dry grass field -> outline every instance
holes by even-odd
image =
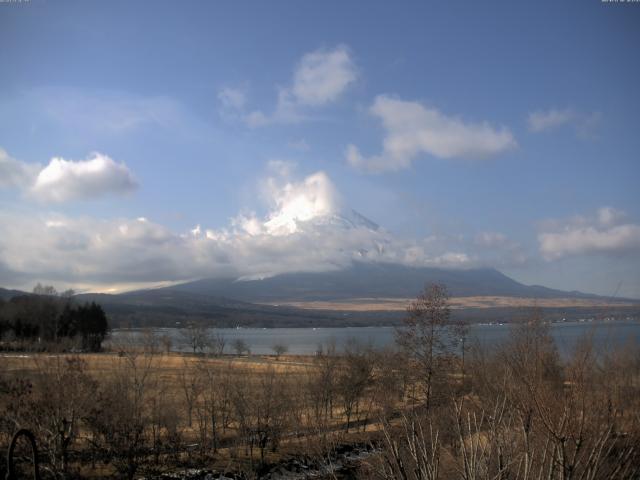
[[[175,379],[186,369],[197,364],[214,368],[245,369],[257,372],[263,372],[270,368],[278,372],[300,372],[313,365],[311,356],[305,356],[289,355],[281,357],[277,360],[271,355],[266,355],[211,357],[192,355],[182,353],[154,354],[150,367],[167,379]],[[6,353],[0,355],[0,361],[3,365],[3,371],[12,374],[36,372],[42,362],[56,358],[62,359],[77,358],[76,354],[22,353]],[[84,353],[79,356],[86,364],[87,373],[97,378],[108,374],[117,370],[124,361],[124,357],[115,352]],[[140,365],[145,357],[141,355],[136,357],[136,362]]]
[[[197,355],[129,350],[91,354],[9,353],[0,354],[0,381],[14,382],[29,381],[34,387],[15,395],[0,395],[0,409],[10,418],[37,431],[41,428],[42,420],[33,417],[33,406],[65,416],[87,416],[89,420],[76,419],[72,452],[93,452],[96,444],[101,443],[99,459],[106,455],[112,460],[66,467],[86,477],[97,478],[125,475],[132,461],[126,452],[135,451],[135,465],[154,465],[158,472],[184,465],[203,465],[221,470],[250,471],[258,463],[275,463],[286,457],[305,455],[322,456],[328,444],[362,441],[362,436],[380,427],[375,422],[361,421],[372,416],[373,403],[353,396],[346,407],[336,394],[328,405],[315,404],[310,396],[317,388],[322,368],[313,357],[290,355],[279,357],[264,355],[210,357]],[[42,439],[42,433],[36,434],[43,447],[56,449],[47,428]],[[137,439],[138,426],[145,434]],[[118,460],[108,455],[123,455]],[[2,444],[9,439],[4,432]],[[351,428],[344,428],[347,421],[351,423]]]
[[[638,305],[630,302],[613,300],[605,302],[599,299],[561,298],[543,299],[497,296],[471,296],[469,297],[451,297],[450,302],[451,309],[463,309],[472,308],[476,309],[505,307],[518,308],[528,308],[532,307],[547,308],[564,308],[577,307],[630,306]],[[365,312],[370,311],[405,311],[413,299],[409,298],[355,298],[351,299],[327,301],[305,301],[280,302],[276,305],[285,305],[299,308],[315,310],[332,310]]]

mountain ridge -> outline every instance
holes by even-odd
[[[441,283],[446,286],[452,296],[498,296],[536,298],[607,298],[598,295],[574,291],[568,292],[537,285],[525,285],[492,268],[483,268],[460,270],[426,267],[411,267],[395,264],[354,262],[350,268],[321,272],[307,272],[285,273],[262,279],[249,279],[241,280],[229,278],[197,280],[162,288],[185,292],[214,295],[255,303],[271,303],[279,301],[306,300],[341,300],[349,298],[374,297],[396,297],[413,298],[418,295],[426,283]]]

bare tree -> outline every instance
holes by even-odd
[[[282,343],[276,343],[271,347],[276,356],[276,360],[278,360],[281,355],[283,355],[288,352],[288,346]]]
[[[226,338],[220,332],[216,332],[210,339],[210,347],[214,356],[223,356],[226,345]]]
[[[130,479],[134,478],[147,449],[147,431],[150,421],[148,403],[150,392],[149,387],[154,371],[152,367],[154,356],[147,352],[140,356],[134,349],[123,353],[111,376],[102,379],[100,386],[96,393],[94,405],[85,419],[85,424],[91,435],[89,441],[103,458],[110,459],[118,471]]]
[[[163,351],[168,355],[171,351],[172,345],[172,340],[171,336],[167,334],[163,334],[160,338],[160,344],[162,345]]]
[[[198,352],[198,351],[203,352],[213,343],[205,326],[193,324],[189,324],[188,326],[180,330],[180,332],[185,342],[192,349],[194,354]]]
[[[436,284],[426,285],[423,292],[408,306],[404,326],[396,330],[396,341],[409,355],[412,360],[416,362],[422,387],[425,406],[429,409],[432,401],[434,381],[438,370],[436,365],[438,357],[447,352],[449,346],[446,329],[449,325],[450,313],[448,292],[444,285]]]
[[[349,342],[345,352],[343,364],[338,374],[337,386],[346,419],[346,431],[348,432],[350,428],[352,419],[358,421],[361,410],[361,401],[365,394],[367,388],[372,384],[374,364],[368,350],[356,342]]]
[[[81,420],[88,411],[96,385],[86,372],[86,363],[78,357],[50,356],[52,357],[34,359],[35,372],[30,389],[23,392],[17,399],[23,407],[16,411],[20,415],[12,416],[17,425],[26,426],[33,429],[49,458],[49,463],[53,471],[63,476],[67,475],[69,466],[68,455],[69,451],[78,438]],[[12,417],[10,408],[7,416]]]
[[[249,352],[249,347],[247,343],[242,339],[241,340],[240,338],[233,341],[232,345],[237,355],[241,355],[246,352]]]
[[[183,367],[179,374],[179,384],[183,394],[184,403],[187,415],[187,421],[188,427],[192,427],[193,415],[193,410],[200,392],[202,388],[200,380],[201,380],[194,363],[185,358],[183,361]]]
[[[54,297],[58,295],[58,293],[54,286],[47,285],[43,285],[39,282],[33,289],[33,294],[37,295],[46,296],[50,296]]]
[[[154,355],[158,353],[160,349],[160,339],[151,328],[145,328],[142,333],[141,343],[144,351],[150,354]]]
[[[279,374],[270,367],[266,372],[260,375],[256,386],[257,390],[252,403],[253,408],[251,417],[253,421],[252,432],[260,452],[260,461],[264,464],[266,448],[270,445],[275,452],[285,430],[289,416],[289,391],[283,374]]]
[[[383,419],[391,418],[397,411],[404,398],[408,382],[407,368],[403,367],[406,365],[406,359],[402,353],[390,349],[386,349],[381,351],[372,352],[375,362],[375,381],[373,384],[372,399],[376,404],[381,414]]]
[[[203,359],[196,364],[199,383],[198,396],[196,404],[196,413],[198,417],[198,425],[201,445],[203,449],[211,447],[214,453],[217,451],[220,437],[224,432],[228,424],[228,419],[230,404],[230,391],[229,386],[230,368],[220,369],[208,359]]]
[[[469,347],[468,341],[469,333],[469,326],[467,322],[463,320],[458,320],[452,323],[452,332],[454,339],[458,346],[458,352],[460,356],[460,368],[461,382],[464,387],[465,381],[465,363],[466,357]]]
[[[431,422],[420,419],[414,415],[410,414],[401,416],[401,426],[395,432],[388,423],[383,423],[382,429],[385,447],[382,457],[374,468],[378,477],[387,480],[437,480],[440,476],[441,438]]]
[[[164,447],[175,447],[176,437],[179,421],[178,409],[176,405],[175,395],[171,395],[171,385],[164,376],[158,375],[153,375],[149,383],[150,394],[146,398],[146,408],[148,412],[148,428],[154,460],[156,465],[160,465],[160,456],[167,449]]]
[[[337,386],[337,373],[339,358],[336,353],[335,342],[330,342],[325,349],[321,345],[314,359],[313,365],[309,370],[307,374],[307,391],[312,410],[312,414],[318,430],[323,432],[327,429],[329,420],[333,415],[333,409]]]

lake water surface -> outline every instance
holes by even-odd
[[[338,327],[336,328],[274,328],[270,329],[254,328],[222,329],[209,329],[210,333],[223,335],[226,340],[226,353],[233,353],[232,344],[237,339],[243,339],[254,354],[273,354],[272,346],[276,344],[286,345],[290,354],[314,354],[319,346],[334,342],[338,350],[342,350],[347,342],[352,339],[377,347],[391,346],[394,342],[395,327]],[[587,334],[591,335],[596,346],[608,349],[619,348],[632,341],[640,346],[640,321],[629,320],[605,322],[572,322],[556,323],[551,325],[551,332],[562,355],[570,353],[579,338]],[[469,340],[477,341],[489,347],[496,345],[508,338],[511,326],[507,324],[501,325],[470,325]],[[172,340],[172,351],[188,351],[189,347],[179,328],[153,329],[155,335],[168,335]],[[124,340],[141,342],[144,334],[141,330],[116,329],[112,332],[110,341],[114,343]]]

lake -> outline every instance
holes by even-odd
[[[320,345],[334,342],[338,350],[342,350],[347,342],[351,339],[378,347],[391,346],[394,342],[395,327],[338,327],[336,328],[274,328],[270,329],[254,328],[215,328],[209,329],[210,334],[222,334],[226,340],[226,353],[232,353],[232,343],[238,339],[244,340],[254,354],[273,354],[272,346],[276,344],[286,345],[290,354],[314,354]],[[568,322],[551,324],[551,332],[562,355],[570,353],[577,340],[586,334],[591,334],[596,346],[608,349],[617,348],[634,341],[640,346],[640,322],[635,320],[604,322]],[[489,347],[497,345],[508,337],[511,326],[507,324],[470,325],[469,337],[471,341],[475,340]],[[173,328],[161,328],[151,330],[157,335],[168,335],[172,340],[172,351],[189,351],[190,349],[179,329]],[[116,329],[111,334],[110,342],[116,343],[124,340],[138,343],[142,341],[144,331],[137,329]]]

